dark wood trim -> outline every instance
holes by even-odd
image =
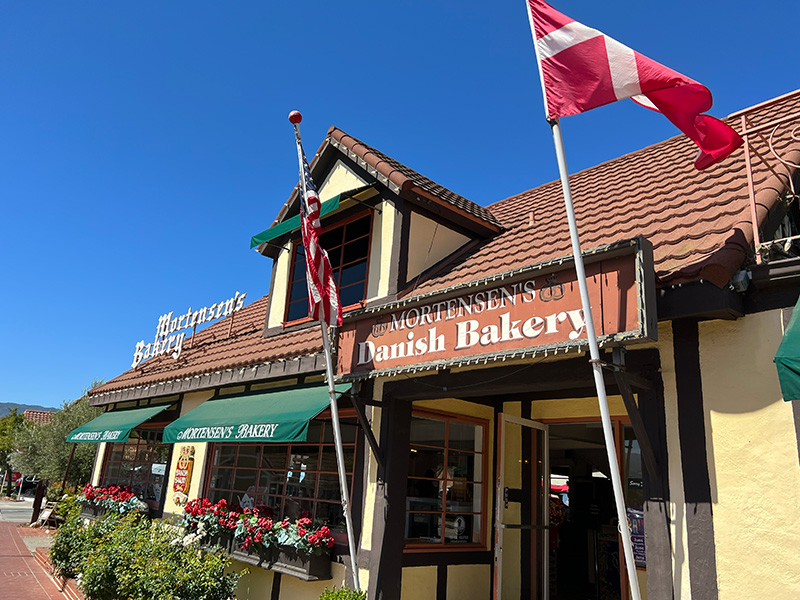
[[[362,430],[362,435],[356,442],[353,471],[350,493],[350,503],[354,534],[356,551],[356,560],[358,563],[358,553],[363,525],[365,489],[366,471],[366,457],[367,453],[366,449],[365,438]],[[348,550],[348,564],[349,562],[349,548]]]
[[[402,567],[425,566],[452,565],[485,564],[493,564],[493,552],[485,550],[474,550],[470,551],[414,552],[406,552],[403,556]]]
[[[675,596],[674,589],[671,524],[671,512],[668,466],[669,462],[667,440],[666,415],[663,382],[660,372],[661,366],[658,352],[653,350],[644,352],[627,359],[628,368],[635,368],[653,382],[653,389],[640,391],[638,395],[638,405],[644,427],[648,437],[659,468],[654,478],[647,469],[643,473],[644,511],[646,538],[647,576],[647,595],[650,600],[673,600]]]
[[[353,387],[353,391],[350,397],[352,404],[355,409],[361,430],[365,440],[369,445],[376,459],[379,468],[378,479],[382,479],[384,475],[385,469],[383,453],[381,450],[372,430],[370,423],[366,416],[363,400],[360,396],[360,382],[354,382]]]
[[[411,418],[411,403],[396,401],[388,403],[381,415],[381,431],[380,442],[386,453],[386,475],[383,481],[377,483],[374,511],[370,559],[368,597],[373,600],[400,600],[402,576],[406,493],[409,458],[409,442]]]
[[[614,376],[619,390],[624,402],[636,438],[639,444],[642,458],[649,475],[654,479],[658,477],[659,470],[659,466],[640,412],[633,394],[631,387],[628,382],[626,373],[619,369],[614,369]]]
[[[521,427],[521,492],[521,505],[520,509],[521,523],[526,523],[527,518],[535,518],[533,511],[535,504],[532,492],[535,488],[532,474],[533,460],[525,460],[529,458],[533,459],[533,449],[532,432],[529,427]],[[524,531],[520,531],[520,580],[521,590],[529,590],[533,596],[535,588],[533,582],[533,549],[531,536]],[[531,401],[522,401],[520,414],[521,418],[531,420]],[[536,524],[536,520],[531,520],[531,524]]]
[[[699,330],[697,319],[682,319],[672,322],[677,397],[679,440],[684,489],[691,594],[693,598],[716,600],[718,592],[715,541],[709,468],[707,460],[706,439],[699,346]]]
[[[270,600],[280,600],[280,593],[282,574],[273,570],[273,576]]]
[[[437,566],[437,577],[436,600],[447,600],[447,588],[448,566],[447,564],[441,564]]]
[[[320,353],[288,359],[204,374],[196,377],[154,383],[140,388],[130,388],[106,393],[102,395],[94,396],[90,399],[90,406],[100,406],[144,398],[153,398],[234,385],[243,385],[250,382],[261,382],[282,377],[324,372],[324,353]]]
[[[405,202],[392,201],[391,203],[394,209],[395,216],[392,237],[391,252],[389,260],[390,268],[387,293],[388,298],[396,298],[400,287],[401,276],[405,277],[408,252],[408,245],[411,242],[407,239],[409,234],[407,225],[408,215],[408,209],[404,206]],[[381,229],[384,225],[382,217]]]
[[[682,319],[691,317],[701,319],[722,319],[731,320],[744,316],[745,310],[743,295],[728,288],[722,289],[707,281],[700,281],[687,283],[677,287],[659,289],[657,293],[657,309],[659,321]]]

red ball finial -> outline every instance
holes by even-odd
[[[302,120],[302,116],[300,112],[295,110],[290,112],[288,117],[291,124],[299,124]]]

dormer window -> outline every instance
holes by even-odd
[[[371,214],[362,214],[329,229],[323,228],[320,243],[328,253],[343,309],[351,308],[362,305],[366,297],[370,242],[371,238],[372,218]],[[289,286],[289,294],[285,322],[292,322],[308,317],[308,295],[305,272],[305,255],[302,241],[298,240],[294,245],[292,265]]]

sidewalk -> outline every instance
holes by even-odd
[[[19,534],[16,522],[0,522],[0,587],[3,591],[1,597],[16,600],[64,600],[65,596],[60,591],[53,579],[48,575],[40,564],[36,561]]]

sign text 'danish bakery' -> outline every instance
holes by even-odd
[[[576,346],[586,339],[585,323],[574,269],[570,268],[512,281],[469,287],[460,295],[399,308],[375,317],[346,322],[340,332],[338,375],[356,374],[430,363],[438,364],[475,357],[519,352],[528,349]],[[636,256],[632,254],[607,259],[586,265],[590,301],[598,335],[605,336],[631,332],[631,338],[643,329],[636,272]]]

